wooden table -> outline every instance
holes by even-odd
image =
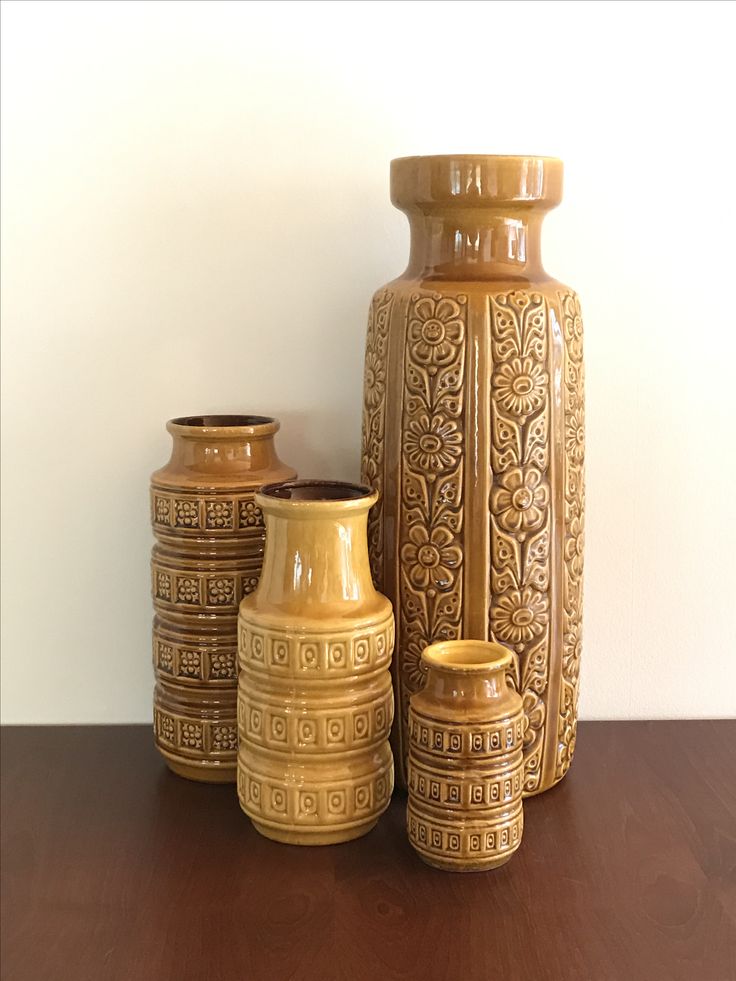
[[[286,847],[260,838],[240,812],[233,787],[196,784],[170,775],[154,751],[148,727],[5,728],[2,737],[2,977],[8,981],[169,981],[246,981],[402,979],[581,981],[732,981],[736,974],[736,721],[581,723],[574,767],[560,786],[526,803],[526,827],[521,850],[507,866],[491,874],[448,874],[427,869],[412,852],[404,832],[404,798],[398,794],[373,833],[351,844],[321,848]]]

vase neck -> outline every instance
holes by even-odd
[[[360,499],[341,501],[296,501],[275,500],[262,492],[256,497],[263,511],[266,529],[266,544],[258,595],[261,602],[285,612],[290,611],[296,616],[327,616],[354,615],[363,605],[375,602],[376,594],[371,577],[367,538],[367,520],[369,510],[376,498],[367,488],[358,488],[367,494]]]
[[[279,428],[278,421],[261,417],[223,417],[213,416],[171,420],[167,426],[173,440],[172,453],[168,466],[179,472],[207,475],[227,475],[231,477],[262,471],[271,472],[282,466],[275,449],[274,437]],[[230,423],[231,419],[239,422]]]
[[[170,464],[179,469],[203,474],[212,473],[231,474],[248,473],[262,471],[272,471],[281,464],[275,450],[274,438],[270,436],[259,440],[221,439],[214,439],[210,441],[193,441],[179,437],[174,437]]]
[[[416,278],[456,280],[513,279],[529,281],[547,278],[541,263],[541,227],[544,214],[560,202],[562,194],[562,163],[558,160],[544,157],[475,155],[408,156],[391,162],[391,195],[393,204],[408,215],[411,232],[411,255],[406,275]]]
[[[408,212],[411,236],[410,257],[406,275],[416,278],[440,280],[486,280],[519,279],[526,281],[537,281],[546,277],[541,258],[541,228],[544,215],[527,209],[470,209],[448,208],[447,210],[426,212],[417,209]]]
[[[469,704],[476,705],[502,697],[506,692],[505,669],[490,669],[482,673],[469,673],[452,669],[432,666],[428,669],[425,692],[441,702],[461,698]]]

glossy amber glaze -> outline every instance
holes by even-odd
[[[525,722],[521,698],[509,685],[506,675],[512,665],[512,654],[500,645],[486,642],[456,641],[435,644],[425,649],[421,658],[426,670],[426,687],[410,699],[407,824],[410,842],[426,863],[449,871],[479,871],[497,867],[507,862],[520,845],[523,831],[522,789],[524,765],[522,747]]]
[[[395,755],[401,778],[407,750],[408,699],[423,683],[422,649],[433,641],[463,638],[500,641],[513,651],[512,677],[523,698],[528,724],[525,737],[525,794],[541,792],[562,778],[570,764],[575,745],[582,600],[584,410],[581,318],[576,294],[547,275],[542,266],[540,238],[543,215],[562,200],[562,163],[557,159],[538,157],[449,156],[403,158],[391,163],[392,202],[407,214],[412,232],[408,270],[374,296],[370,311],[365,364],[362,479],[381,492],[368,529],[374,581],[393,603],[397,617]]]
[[[258,416],[199,416],[171,420],[166,426],[173,439],[171,460],[151,477],[152,524],[157,543],[152,552],[152,581],[155,616],[153,628],[153,655],[156,684],[154,699],[154,739],[169,767],[183,777],[210,782],[235,781],[236,769],[237,609],[242,596],[256,588],[263,555],[264,528],[262,515],[254,500],[254,491],[264,483],[295,476],[295,471],[278,460],[273,439],[280,425],[276,420]]]
[[[393,715],[390,664],[394,640],[394,622],[390,603],[376,591],[371,580],[366,535],[368,511],[377,498],[367,487],[332,482],[298,481],[265,488],[256,498],[266,521],[266,549],[259,588],[241,603],[239,623],[238,790],[241,805],[259,832],[277,841],[315,846],[350,840],[370,831],[389,802],[393,786],[393,762],[388,738]]]

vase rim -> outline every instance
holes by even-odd
[[[509,649],[497,643],[486,641],[462,640],[442,641],[427,646],[422,653],[422,661],[429,667],[461,673],[481,673],[505,669],[512,665],[512,655]]]
[[[349,510],[366,511],[378,500],[378,493],[366,485],[333,480],[306,479],[286,481],[268,484],[262,487],[256,495],[261,507],[270,512],[288,513],[292,515],[301,512],[313,515],[317,513]]]
[[[452,153],[448,154],[417,154],[398,157],[392,159],[391,163],[395,164],[410,161],[426,160],[431,161],[447,161],[456,160],[500,163],[506,161],[515,163],[529,161],[539,161],[562,164],[562,158],[548,155],[536,154],[498,154],[476,153]]]
[[[248,438],[255,439],[269,437],[276,433],[280,427],[279,421],[272,417],[250,414],[221,414],[213,413],[197,415],[176,417],[168,421],[166,425],[167,431],[174,436],[190,439],[229,439]]]
[[[563,163],[560,158],[532,155],[453,154],[399,157],[391,161],[391,201],[400,209],[442,207],[486,208],[510,204],[521,208],[542,207],[545,211],[554,207],[562,201]]]

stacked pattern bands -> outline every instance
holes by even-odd
[[[299,481],[276,488],[266,488],[257,498],[266,516],[267,537],[263,573],[257,592],[241,603],[239,633],[239,679],[238,712],[239,740],[238,790],[241,806],[262,835],[295,844],[328,844],[352,839],[368,832],[388,805],[393,787],[393,760],[388,738],[394,714],[390,666],[394,640],[394,620],[390,604],[372,586],[367,551],[366,522],[375,495],[356,485]],[[292,494],[293,499],[279,499],[271,494]]]
[[[432,651],[442,656],[447,649],[466,649],[480,646],[460,641],[428,647],[428,689],[412,698],[409,711],[408,809],[407,822],[410,841],[425,862],[436,867],[456,871],[489,869],[504,864],[519,847],[523,831],[523,812],[522,808],[524,719],[521,698],[510,690],[487,700],[487,718],[481,721],[483,689],[494,672],[498,680],[487,685],[487,691],[500,690],[506,685],[504,675],[512,656],[494,643],[481,645],[500,653],[503,666],[480,676],[480,682],[465,680],[443,685],[442,678],[454,672],[452,666],[439,668],[431,663]],[[481,699],[465,700],[463,696],[475,683]]]
[[[266,481],[291,478],[295,473],[277,459],[272,439],[279,423],[263,417],[215,416],[173,420],[167,427],[174,440],[173,455],[167,466],[153,475],[151,486],[152,525],[157,542],[152,553],[152,582],[155,617],[153,627],[153,655],[156,684],[154,699],[154,734],[157,747],[173,771],[193,779],[218,782],[235,780],[237,743],[236,710],[237,666],[237,613],[239,601],[256,587],[262,563],[264,532],[262,515],[254,500],[254,491]]]

